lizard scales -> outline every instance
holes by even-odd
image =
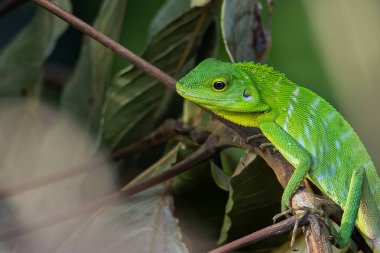
[[[367,151],[357,135],[349,124],[335,108],[322,98],[313,92],[292,82],[283,74],[266,65],[244,62],[235,64],[222,62],[212,59],[206,59],[181,79],[177,84],[177,92],[182,96],[237,124],[245,126],[258,127],[280,152],[296,169],[295,174],[300,167],[306,173],[300,172],[298,176],[293,175],[284,193],[282,204],[282,209],[286,208],[284,200],[288,200],[298,187],[300,182],[306,176],[325,194],[344,209],[340,236],[341,246],[347,245],[354,222],[372,248],[378,251],[380,247],[380,180],[375,167]],[[292,182],[293,177],[302,177],[297,179]]]

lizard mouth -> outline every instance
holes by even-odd
[[[177,92],[182,96],[186,98],[193,98],[198,101],[212,101],[221,102],[226,101],[234,103],[236,103],[236,101],[232,99],[222,99],[207,97],[197,94],[192,93],[190,92],[184,91],[180,89],[177,89]]]

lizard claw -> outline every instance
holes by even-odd
[[[304,216],[310,213],[317,214],[315,215],[321,216],[323,215],[323,211],[306,207],[301,207],[303,208],[290,208],[274,216],[273,219],[274,222],[280,218],[284,216],[288,218],[291,215],[296,215],[297,217],[292,232],[292,236],[290,246],[293,251],[298,251],[298,249],[295,249],[295,243],[297,232],[297,230],[299,226],[300,221],[304,218]],[[334,236],[331,236],[331,239],[329,238],[335,246],[335,241],[336,241]]]
[[[306,209],[301,213],[296,214],[297,216],[297,218],[294,225],[292,232],[292,236],[290,246],[293,251],[297,251],[299,250],[295,248],[295,242],[297,234],[297,230],[299,226],[300,221],[304,218],[304,216],[308,214],[309,212],[310,211]]]
[[[264,135],[260,133],[261,134],[257,134],[255,135],[249,136],[246,138],[246,142],[247,144],[251,144],[257,140],[261,138],[265,138],[265,136]]]
[[[335,246],[336,244],[336,240],[335,236],[331,235],[330,236],[329,234],[328,239],[331,243],[332,244]]]
[[[297,215],[297,218],[294,225],[292,232],[292,236],[290,246],[293,251],[297,251],[299,250],[295,248],[295,241],[297,233],[297,230],[299,226],[299,223],[302,219],[307,213],[309,211],[305,211],[301,213],[303,214],[298,213],[298,214],[295,212],[296,210],[292,208],[290,208],[278,214],[273,217],[273,221],[275,222],[280,218],[284,216],[288,218],[291,215],[289,214],[296,215]]]
[[[260,140],[258,139],[264,138],[266,138],[265,137],[262,133],[250,136],[249,135],[246,139],[246,143],[250,145],[251,144],[255,144],[253,143]],[[260,149],[262,150],[268,147],[273,147],[272,151],[274,152],[278,151],[275,146],[272,143],[268,142],[264,142],[266,143],[261,143],[259,146]]]
[[[259,149],[265,149],[265,148],[273,146],[273,144],[268,142],[269,143],[261,143],[259,147],[261,148]]]
[[[292,208],[290,208],[276,215],[272,218],[274,224],[279,218],[285,217],[287,218],[291,215],[289,214],[294,214],[295,212],[296,211]]]

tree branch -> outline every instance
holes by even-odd
[[[180,136],[181,137],[186,137],[190,139],[196,143],[200,145],[204,143],[210,134],[211,132],[201,131],[193,127],[186,127],[180,122],[178,120],[168,119],[159,127],[142,139],[131,144],[124,148],[117,149],[110,155],[112,160],[116,161],[124,158],[131,154],[141,151],[153,146],[161,143],[168,140],[168,139]]]

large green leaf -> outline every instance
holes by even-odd
[[[42,67],[45,61],[55,46],[57,40],[66,29],[68,27],[67,23],[56,17],[44,9],[39,8],[31,21],[9,44],[2,52],[0,56],[0,97],[38,97],[41,89],[42,81]],[[69,12],[71,8],[70,1],[66,0],[54,1]]]
[[[153,19],[150,25],[148,33],[148,41],[152,40],[153,36],[157,35],[158,33],[175,20],[179,18],[190,9],[190,0],[167,0],[156,14]]]
[[[280,201],[283,190],[281,186],[278,182],[273,172],[262,158],[257,157],[252,163],[238,174],[234,174],[230,179],[229,198],[226,206],[224,223],[220,234],[219,243],[236,239],[269,225],[272,224],[272,217],[280,211]],[[223,153],[228,156],[230,161],[235,164],[239,163],[244,151],[237,152],[237,149],[228,149]],[[260,248],[269,246],[258,245]],[[274,243],[271,240],[271,245]]]
[[[110,71],[112,66],[113,54],[110,50],[97,42],[94,39],[86,37],[82,49],[81,55],[73,76],[67,84],[62,96],[61,105],[63,110],[76,118],[86,127],[91,129],[96,133],[99,123],[102,108],[106,91],[107,85],[110,81]],[[104,1],[102,7],[94,24],[94,27],[111,38],[117,39],[123,22],[126,0],[119,1]]]
[[[111,86],[106,99],[106,104],[103,116],[102,137],[104,143],[110,147],[115,147],[123,141],[136,139],[151,128],[160,118],[162,114],[166,111],[172,95],[173,91],[165,87],[156,80],[146,74],[141,70],[133,66],[129,66],[120,72],[115,78]],[[210,10],[209,6],[192,8],[188,7],[186,11],[181,15],[176,11],[170,14],[169,10],[173,11],[178,9],[169,8],[162,10],[170,17],[175,17],[165,26],[154,34],[149,44],[142,57],[172,76],[176,76],[180,74],[184,67],[192,65],[204,31],[213,19],[212,15],[201,17],[207,14]],[[186,53],[186,49],[194,39],[193,43],[187,57]],[[178,64],[183,57],[186,58],[183,65]],[[202,28],[197,32],[196,27],[201,23]],[[182,4],[189,5],[188,1],[182,0]]]
[[[148,36],[148,31],[151,24],[153,18],[166,0],[155,0],[149,2],[149,7],[148,9],[145,1],[137,0],[128,0],[128,5],[125,12],[125,16],[121,32],[120,31],[119,42],[121,44],[136,54],[140,55],[145,49]],[[126,59],[121,57],[122,56],[117,56],[114,62],[112,71],[112,75],[115,75],[116,73],[130,64]]]

